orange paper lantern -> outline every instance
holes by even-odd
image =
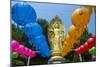
[[[90,15],[89,10],[83,7],[84,8],[79,8],[75,10],[72,14],[72,24],[79,28],[83,27],[88,24],[90,19]]]

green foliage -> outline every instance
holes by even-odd
[[[26,64],[22,61],[20,60],[19,60],[13,60],[12,62],[14,67],[15,66],[22,66]]]
[[[31,65],[38,65],[47,64],[48,63],[48,59],[50,58],[44,58],[38,54],[36,57],[37,58],[32,58],[30,64]]]
[[[91,35],[92,34],[88,32],[87,27],[82,35],[81,34],[80,40],[80,44],[84,44]]]
[[[27,44],[27,39],[28,39],[26,35],[23,33],[23,29],[22,28],[18,28],[18,30],[14,24],[12,24],[12,41],[13,39],[16,40],[22,44],[25,45]]]
[[[15,59],[13,58],[18,58],[18,54],[15,52],[12,53],[12,58]]]
[[[41,26],[43,30],[43,34],[47,37],[47,31],[48,25],[48,21],[44,19],[39,18],[38,20],[37,18],[37,23],[41,25],[39,26]]]
[[[96,47],[92,47],[89,51],[90,54],[92,54],[96,53]]]
[[[65,56],[66,62],[67,63],[79,62],[80,61],[79,56],[76,55],[74,51],[72,51],[67,55]]]

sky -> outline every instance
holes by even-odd
[[[65,28],[65,32],[67,33],[69,28],[72,24],[71,20],[71,16],[74,10],[83,6],[79,5],[75,5],[69,4],[64,4],[50,3],[46,3],[32,2],[26,2],[28,3],[35,9],[37,16],[37,18],[40,18],[45,19],[50,22],[54,16],[57,16],[55,15],[59,16],[62,21]],[[90,33],[95,34],[95,25],[96,23],[95,16],[96,18],[95,13],[93,13],[90,19],[89,26],[88,24],[89,31]],[[12,1],[12,6],[16,3],[18,2]]]

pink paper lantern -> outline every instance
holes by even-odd
[[[23,46],[24,45],[18,44],[20,43],[15,40],[12,40],[12,51],[17,52],[17,53],[22,55],[30,57],[29,56],[32,58],[36,57],[36,52],[31,50],[31,49],[28,48]]]
[[[29,56],[31,57],[35,57],[36,56],[36,52],[33,51],[29,49]]]
[[[24,51],[23,53],[24,49],[25,51],[24,46],[20,45],[16,52],[19,54],[20,54],[24,55]]]
[[[32,51],[30,56],[32,57],[36,57],[36,52],[34,51]]]
[[[27,57],[29,52],[28,48],[25,47],[25,54]]]
[[[12,40],[11,44],[12,50],[12,51],[16,51],[19,47],[20,46],[18,42],[16,40]]]

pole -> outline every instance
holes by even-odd
[[[27,66],[29,66],[30,62],[30,56],[28,57]]]
[[[79,54],[80,62],[82,62],[82,58],[81,54]]]

